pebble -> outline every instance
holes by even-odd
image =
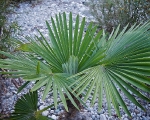
[[[92,115],[92,119],[95,119],[95,115]]]
[[[41,110],[45,108],[46,106],[41,105],[39,108]]]
[[[103,114],[100,115],[100,120],[107,120],[105,115]]]
[[[108,120],[113,120],[113,117],[109,117]]]
[[[54,112],[54,110],[52,110],[49,112],[53,114]]]
[[[43,112],[42,113],[43,116],[48,116],[49,112],[50,111],[45,111]]]
[[[65,3],[69,3],[71,1],[69,0],[61,0],[61,2]]]
[[[100,116],[98,115],[95,116],[97,117],[95,118],[100,119]]]
[[[140,111],[136,109],[133,111],[137,114],[141,113],[140,112]]]
[[[60,110],[58,109],[56,109],[55,112],[56,114],[60,114]]]
[[[5,95],[8,99],[12,94],[8,92],[8,93],[5,94]]]
[[[52,115],[51,118],[55,120],[58,118],[54,115]]]
[[[142,115],[139,111],[139,114],[137,114],[138,117],[142,116]]]
[[[149,119],[145,117],[141,120],[149,120]]]
[[[130,120],[128,118],[124,118],[123,120]]]

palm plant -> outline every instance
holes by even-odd
[[[52,120],[52,119],[45,116],[42,116],[41,113],[49,108],[53,107],[54,106],[53,104],[41,110],[38,110],[38,96],[37,91],[33,91],[35,92],[30,92],[26,94],[25,94],[19,99],[18,99],[16,104],[15,105],[15,109],[11,116],[11,120]]]
[[[141,25],[133,25],[130,29],[126,30],[128,26],[127,26],[120,32],[118,27],[115,31],[114,29],[108,38],[103,30],[97,32],[97,27],[90,23],[87,28],[85,33],[84,31],[85,25],[85,18],[83,18],[81,24],[79,21],[79,14],[76,18],[75,26],[73,29],[73,22],[71,12],[69,15],[69,22],[67,23],[66,13],[56,15],[56,19],[51,18],[51,25],[46,21],[47,26],[49,31],[50,40],[48,40],[40,33],[41,37],[37,37],[33,38],[27,37],[28,43],[24,43],[20,42],[16,43],[19,45],[18,50],[22,50],[22,54],[13,55],[6,52],[1,51],[0,53],[10,58],[4,60],[0,60],[0,67],[10,70],[2,74],[8,74],[12,77],[21,77],[28,82],[33,81],[37,81],[31,91],[35,91],[44,86],[45,86],[43,93],[43,99],[45,99],[49,91],[53,91],[54,104],[57,108],[57,102],[58,94],[66,110],[68,111],[67,100],[69,99],[74,106],[79,109],[74,97],[82,104],[88,99],[90,100],[92,105],[93,105],[98,97],[98,101],[99,111],[102,107],[102,97],[105,92],[108,105],[109,114],[111,111],[111,102],[114,107],[118,116],[121,117],[119,110],[120,105],[128,115],[131,116],[129,111],[117,88],[120,88],[125,95],[137,106],[144,110],[146,110],[140,104],[134,97],[133,94],[141,98],[150,102],[150,99],[143,94],[137,90],[137,88],[146,92],[150,93],[150,80],[149,76],[150,70],[150,22],[146,22],[145,24]],[[89,99],[91,94],[93,98]]]

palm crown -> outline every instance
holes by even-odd
[[[126,105],[117,89],[117,87],[121,89],[124,94],[137,106],[145,110],[135,98],[132,94],[136,94],[137,96],[150,102],[150,99],[145,96],[135,88],[138,88],[146,92],[150,92],[150,78],[148,77],[150,72],[150,23],[148,22],[143,25],[133,26],[127,31],[127,25],[120,33],[119,27],[114,31],[107,37],[104,31],[97,32],[97,27],[90,23],[87,28],[85,33],[84,31],[85,25],[85,17],[80,24],[78,15],[76,18],[75,26],[73,27],[72,13],[69,14],[69,22],[67,22],[65,13],[62,14],[56,15],[56,19],[51,18],[51,26],[47,21],[46,23],[49,31],[50,41],[48,40],[40,33],[41,37],[37,37],[34,39],[27,37],[28,43],[24,43],[20,42],[18,49],[22,50],[22,54],[12,55],[8,53],[1,51],[0,53],[5,55],[10,58],[4,60],[0,60],[0,67],[11,70],[5,74],[10,74],[13,77],[21,77],[25,80],[30,81],[37,81],[32,90],[33,92],[43,86],[45,86],[43,94],[43,99],[45,99],[49,91],[53,90],[53,95],[55,107],[57,107],[57,103],[58,93],[66,110],[68,110],[64,93],[65,93],[74,106],[78,108],[72,96],[72,93],[83,104],[88,98],[93,106],[94,103],[98,97],[99,110],[102,106],[102,97],[105,91],[108,107],[109,113],[111,108],[111,102],[115,109],[118,116],[120,116],[119,107],[121,105],[125,112],[130,116],[129,112]],[[89,97],[92,93],[92,97],[90,100]],[[82,94],[82,99],[78,96]]]

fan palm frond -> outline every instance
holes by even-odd
[[[106,44],[107,48],[105,52],[106,55],[97,66],[91,67],[71,77],[77,78],[76,82],[74,82],[71,86],[74,90],[73,92],[79,93],[77,95],[84,93],[84,101],[85,101],[89,98],[92,93],[93,96],[91,100],[92,105],[96,100],[97,96],[98,98],[99,108],[103,107],[102,106],[102,94],[105,92],[108,105],[108,109],[110,112],[111,107],[111,103],[112,103],[118,115],[119,116],[120,116],[119,107],[120,106],[124,109],[126,113],[130,116],[130,114],[125,103],[120,94],[117,88],[120,88],[127,98],[131,101],[137,106],[144,110],[145,110],[141,104],[137,101],[133,95],[134,94],[139,97],[150,102],[150,98],[147,98],[143,93],[139,92],[136,88],[137,88],[146,92],[150,93],[150,77],[149,79],[150,68],[150,23],[148,22],[141,26],[135,26],[135,25],[127,31],[126,30],[126,26],[123,31],[119,33],[119,26],[116,30],[116,31],[111,34]],[[106,39],[101,38],[101,43]]]
[[[4,54],[10,58],[2,61],[0,61],[0,67],[11,70],[2,74],[8,74],[12,77],[21,77],[27,81],[37,81],[31,91],[34,91],[45,85],[45,88],[43,94],[43,99],[45,99],[49,91],[53,89],[53,95],[54,99],[55,107],[57,107],[57,99],[59,95],[63,103],[66,110],[68,110],[64,93],[66,94],[73,104],[75,106],[78,108],[72,97],[70,88],[68,86],[73,83],[75,79],[68,80],[67,78],[81,70],[88,67],[88,63],[91,66],[99,62],[99,59],[103,59],[104,55],[103,53],[104,49],[97,49],[97,52],[93,53],[94,48],[97,48],[96,44],[97,44],[99,37],[103,34],[100,31],[96,36],[96,27],[94,27],[92,23],[88,26],[86,34],[84,33],[85,23],[85,18],[83,18],[81,24],[79,22],[79,14],[76,18],[75,28],[73,29],[72,13],[70,13],[69,18],[69,22],[67,23],[66,19],[66,14],[65,13],[56,15],[56,19],[51,18],[52,23],[51,25],[46,21],[47,26],[49,31],[50,41],[48,40],[40,33],[41,37],[37,37],[34,39],[27,37],[28,42],[26,43],[18,42],[19,44],[18,50],[25,51],[20,54],[15,56],[4,52],[0,51],[1,54]],[[79,98],[77,99],[83,103]]]
[[[19,99],[18,100],[16,104],[15,103],[15,108],[13,114],[12,112],[11,119],[14,120],[19,120],[17,119],[22,120],[37,120],[37,119],[43,117],[44,119],[44,116],[41,116],[39,113],[38,118],[37,117],[36,113],[38,110],[37,106],[38,100],[38,98],[37,91],[34,92],[30,92],[24,95]],[[45,116],[45,120],[48,120],[47,116],[46,118]]]
[[[30,92],[26,94],[24,94],[21,98],[20,97],[17,101],[15,105],[15,107],[14,111],[11,115],[11,120],[52,120],[52,119],[45,116],[42,116],[42,112],[54,106],[54,104],[51,105],[46,107],[41,110],[38,110],[38,96],[37,91],[33,91],[35,92]],[[59,100],[58,104],[60,102]]]

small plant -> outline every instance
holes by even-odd
[[[18,98],[16,105],[15,103],[15,107],[14,111],[11,116],[11,120],[54,120],[49,118],[48,117],[44,116],[41,115],[43,111],[44,111],[54,106],[53,104],[41,110],[38,110],[38,96],[37,91],[33,91],[35,92],[30,92],[26,94],[24,94],[19,100]]]
[[[89,5],[91,12],[96,19],[97,19],[99,27],[104,28],[110,33],[113,29],[113,27],[117,27],[120,24],[121,29],[127,25],[128,23],[130,28],[133,24],[138,23],[138,24],[143,23],[148,20],[150,19],[150,1],[148,0],[90,0]]]
[[[150,102],[150,99],[135,88],[137,88],[145,92],[150,93],[150,78],[148,77],[150,73],[150,22],[147,22],[142,25],[138,25],[134,24],[131,28],[127,30],[127,25],[120,33],[120,27],[118,26],[116,30],[113,30],[111,34],[107,37],[104,31],[97,32],[97,26],[94,26],[92,22],[89,24],[85,33],[84,34],[85,23],[85,19],[84,17],[80,23],[79,19],[79,15],[76,17],[75,28],[73,29],[72,13],[69,14],[69,21],[67,22],[66,14],[65,13],[56,15],[56,19],[51,18],[51,25],[46,21],[49,32],[50,41],[48,40],[40,33],[41,37],[35,37],[35,39],[27,37],[28,43],[24,43],[20,41],[17,42],[19,47],[16,49],[21,50],[21,54],[13,55],[11,53],[0,51],[0,53],[8,57],[8,59],[0,60],[0,67],[5,69],[9,69],[9,71],[1,72],[3,74],[9,74],[10,77],[16,78],[21,77],[28,82],[24,84],[24,88],[30,81],[37,81],[31,90],[31,91],[35,91],[44,86],[43,95],[42,99],[44,100],[50,91],[52,91],[54,100],[54,105],[57,109],[58,101],[58,94],[67,112],[70,110],[68,104],[71,103],[75,108],[79,110],[80,104],[84,105],[88,98],[93,106],[95,102],[98,98],[98,105],[99,111],[102,107],[103,93],[105,93],[107,102],[108,110],[110,114],[113,106],[119,118],[122,118],[119,109],[120,105],[131,118],[131,115],[128,109],[117,88],[118,87],[125,95],[128,99],[141,109],[145,111],[145,109],[135,98],[134,94],[138,97]],[[67,118],[74,116],[72,115],[76,113],[68,113],[71,115]],[[90,99],[91,94],[92,98]]]

